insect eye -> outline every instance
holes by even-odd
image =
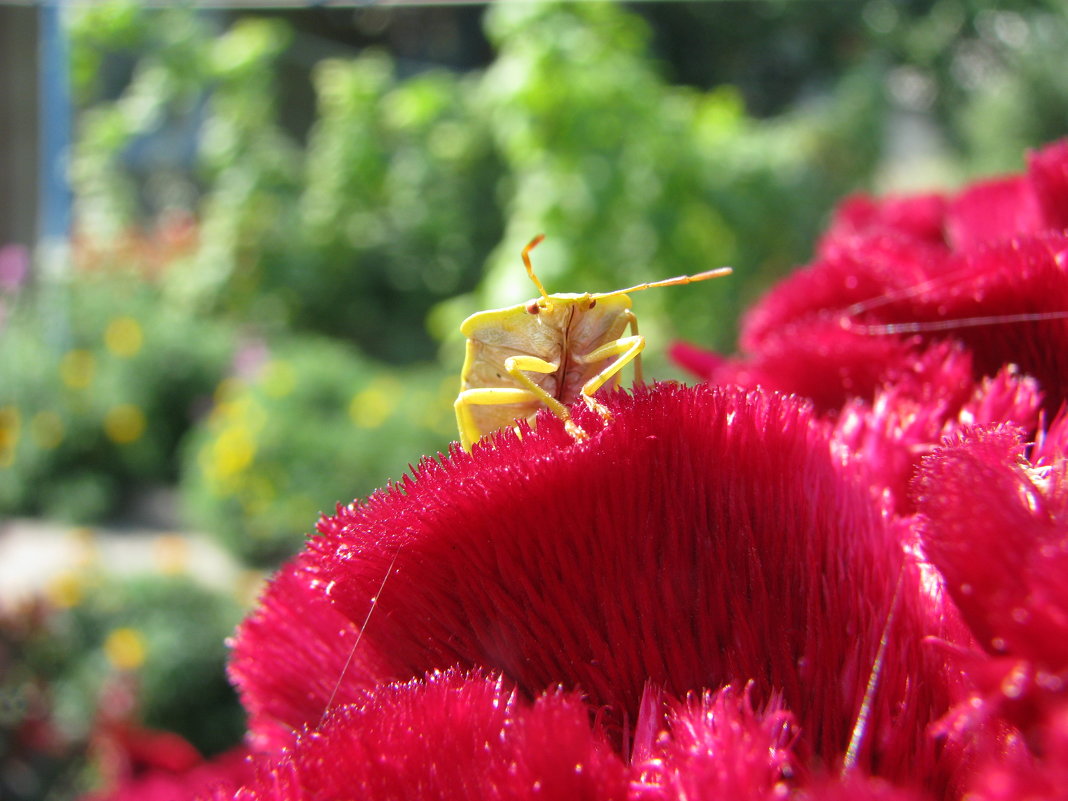
[[[536,300],[532,301],[527,305],[526,310],[528,313],[536,315],[536,314],[540,313],[540,306]]]
[[[586,308],[590,309],[594,308],[597,302],[596,299],[591,298],[589,301],[588,307]]]

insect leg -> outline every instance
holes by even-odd
[[[559,365],[534,356],[514,356],[505,360],[504,365],[507,372],[516,380],[526,387],[559,418],[564,421],[565,429],[577,440],[585,439],[587,435],[571,418],[566,406],[525,375],[523,371],[547,374],[555,373],[559,369]]]
[[[641,357],[641,348],[633,359],[634,369],[634,379],[636,384],[644,384]],[[625,317],[628,321],[629,326],[632,337],[638,337],[639,333],[636,315],[629,308],[625,312]]]
[[[480,439],[487,432],[480,429],[473,418],[470,406],[479,405],[504,405],[542,400],[527,389],[499,387],[496,388],[473,388],[460,392],[454,404],[458,427],[464,449],[469,451],[474,443]]]
[[[559,365],[534,356],[517,356],[507,358],[504,363],[505,368],[509,375],[522,384],[561,419],[568,420],[570,416],[565,406],[524,374],[525,371],[547,374],[554,373],[559,369]]]
[[[599,412],[605,419],[609,416],[607,410],[593,398],[594,393],[617,374],[629,363],[636,360],[645,346],[645,338],[637,333],[632,336],[622,337],[604,344],[588,354],[576,357],[580,362],[592,363],[615,356],[619,357],[588,381],[582,388],[581,395],[590,407]]]

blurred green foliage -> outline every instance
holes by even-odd
[[[652,339],[680,335],[728,345],[739,298],[756,291],[745,286],[783,272],[811,242],[832,199],[870,175],[878,153],[879,85],[870,75],[848,76],[823,104],[765,122],[748,117],[739,94],[726,85],[709,91],[670,86],[649,57],[650,31],[642,19],[612,4],[502,4],[487,12],[486,29],[499,55],[488,69],[463,75],[432,69],[403,79],[387,54],[371,51],[346,61],[326,58],[312,72],[318,114],[304,148],[286,137],[266,86],[289,36],[278,24],[246,18],[218,37],[202,21],[199,67],[190,70],[170,57],[175,29],[190,35],[189,21],[152,32],[158,52],[139,61],[120,100],[92,107],[75,160],[76,187],[87,212],[80,217],[94,237],[113,235],[135,219],[131,208],[156,213],[192,194],[201,228],[199,251],[166,279],[166,297],[205,312],[224,312],[272,330],[302,329],[350,339],[372,356],[396,363],[431,359],[465,313],[487,305],[512,304],[531,295],[516,254],[538,230],[550,236],[540,260],[554,290],[601,289],[732,263],[740,273],[730,284],[663,293],[642,302]],[[132,196],[124,183],[163,121],[196,117],[199,147],[190,157],[196,182],[161,181],[152,197]],[[199,78],[202,90],[195,100],[188,88]]]
[[[111,576],[105,583],[86,582],[81,598],[66,610],[56,612],[49,623],[51,636],[38,642],[29,661],[58,670],[53,683],[57,723],[67,730],[88,735],[101,704],[97,693],[108,675],[120,676],[138,689],[139,704],[133,719],[148,727],[180,733],[204,753],[217,753],[239,742],[243,729],[243,712],[225,678],[223,644],[242,615],[235,599],[209,591],[186,576],[147,576],[119,579]]]
[[[951,152],[959,153],[956,166],[967,177],[1018,169],[1022,152],[1068,134],[1068,72],[1063,67],[1063,54],[1068,42],[1068,10],[1060,0],[930,0],[900,4],[889,0],[870,0],[864,7],[863,18],[871,35],[871,46],[883,52],[887,65],[887,93],[900,109],[927,114],[937,122]]]
[[[150,33],[152,49],[137,65],[120,100],[93,105],[86,113],[73,168],[82,228],[91,239],[116,240],[144,214],[159,214],[193,200],[200,226],[197,252],[164,278],[163,300],[206,314],[223,314],[269,331],[305,329],[352,340],[372,355],[397,363],[432,358],[437,348],[422,321],[434,303],[475,286],[484,257],[499,238],[501,221],[492,186],[502,172],[484,125],[479,125],[469,81],[442,70],[399,81],[388,56],[378,52],[350,62],[323,60],[313,73],[319,116],[304,150],[284,134],[271,92],[274,63],[289,38],[288,29],[274,21],[244,19],[220,36],[191,12],[169,11],[181,15],[181,25],[163,25]],[[195,123],[197,145],[183,176],[174,164],[152,167],[153,148],[168,144],[153,138],[168,120],[181,133],[177,119]],[[131,172],[151,167],[158,180],[143,182],[147,194],[131,192]],[[89,41],[100,35],[96,10],[79,19]],[[180,34],[185,58],[169,58]]]
[[[175,482],[178,478],[176,453],[179,443],[230,364],[230,330],[211,321],[194,318],[175,307],[162,305],[153,286],[132,277],[88,276],[45,300],[30,290],[12,310],[3,333],[4,358],[0,367],[0,506],[0,515],[37,514],[84,524],[114,513],[131,494],[148,486]],[[41,311],[65,311],[62,320]]]
[[[187,443],[183,467],[183,497],[190,521],[198,528],[212,532],[243,561],[271,565],[299,550],[320,512],[333,513],[337,504],[367,494],[388,476],[398,480],[420,456],[445,448],[453,435],[453,378],[434,368],[389,368],[371,363],[352,348],[331,340],[293,337],[273,349],[262,343],[246,343],[244,376],[230,378],[218,388],[215,408]]]
[[[302,192],[298,200],[298,218],[285,247],[265,253],[263,284],[286,299],[294,325],[350,339],[374,356],[397,364],[434,357],[437,349],[423,321],[433,304],[476,285],[486,255],[499,239],[502,221],[493,188],[502,168],[478,109],[476,81],[441,71],[430,71],[401,82],[387,54],[371,53],[351,61],[329,60],[318,63],[313,77],[320,113],[308,141]]]
[[[144,737],[143,728],[179,733],[203,754],[219,753],[239,742],[243,729],[243,712],[225,678],[223,642],[241,615],[233,597],[218,595],[183,575],[157,575],[123,579],[86,570],[63,577],[49,596],[14,614],[0,612],[0,794],[15,801],[79,797],[92,781],[94,749],[106,748],[109,733]],[[96,754],[107,761],[107,752]]]

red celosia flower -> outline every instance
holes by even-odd
[[[955,438],[925,460],[915,485],[919,506],[926,518],[923,531],[926,552],[945,577],[948,589],[983,648],[993,655],[1013,654],[1058,671],[1068,669],[1068,570],[1068,464],[1060,454],[1034,465],[1027,461],[1021,432],[1008,427],[980,428]],[[1043,447],[1055,447],[1048,438]]]
[[[463,799],[508,799],[532,797],[646,801],[781,798],[797,778],[791,747],[796,736],[792,719],[774,700],[763,713],[753,710],[748,693],[735,692],[731,687],[672,705],[667,725],[658,735],[630,765],[612,746],[598,722],[590,723],[587,703],[578,695],[553,689],[527,704],[500,681],[451,670],[411,682],[383,684],[352,705],[333,710],[320,727],[306,728],[282,755],[261,761],[256,778],[235,795],[220,793],[213,797],[247,801],[286,801],[303,797],[379,799],[408,798]]]
[[[370,661],[372,654],[365,649],[353,649],[359,634],[359,622],[347,619],[329,603],[323,582],[316,578],[306,556],[300,556],[276,576],[259,605],[241,625],[232,643],[233,655],[229,668],[231,682],[245,690],[243,701],[249,716],[250,744],[254,750],[269,751],[288,745],[294,728],[278,722],[316,721],[330,705],[347,703],[367,684],[366,676],[382,674]],[[284,672],[278,671],[279,664],[287,666]],[[351,658],[353,670],[346,670]],[[293,681],[293,674],[301,677],[299,681]]]
[[[741,693],[729,685],[715,693],[705,693],[672,706],[667,727],[644,759],[639,759],[639,748],[635,748],[634,770],[637,774],[632,797],[646,801],[674,799],[770,799],[782,796],[794,785],[800,771],[792,749],[797,736],[796,723],[777,697],[770,700],[766,709],[758,712],[752,708],[748,687]]]
[[[971,362],[969,353],[961,348],[937,344],[916,358],[916,370],[909,373],[890,371],[887,385],[878,391],[872,403],[858,398],[848,401],[833,421],[833,439],[838,452],[854,466],[866,470],[870,487],[875,495],[883,498],[888,509],[900,514],[912,513],[913,508],[908,496],[908,487],[921,457],[929,453],[945,438],[969,426],[1013,420],[1031,429],[1038,426],[1041,396],[1033,379],[1021,376],[1010,368],[1003,369],[994,377],[975,384],[971,383]],[[962,390],[970,391],[970,396],[961,395]]]
[[[978,185],[955,197],[847,202],[821,245],[817,263],[772,292],[747,321],[741,362],[685,351],[711,378],[803,392],[832,417],[818,417],[807,402],[762,389],[657,387],[603,398],[613,415],[607,423],[581,405],[572,412],[591,437],[576,443],[554,416],[541,414],[537,431],[502,432],[474,449],[423,462],[412,477],[325,517],[305,552],[281,571],[235,639],[231,674],[250,713],[253,779],[202,796],[237,801],[385,798],[796,799],[1009,798],[1063,794],[1068,758],[1068,461],[1068,415],[1041,431],[1040,392],[1050,413],[1067,397],[1068,142],[1034,155],[1027,175]],[[909,499],[906,488],[917,461],[927,456]],[[1038,431],[1029,453],[1022,440]]]
[[[1068,592],[1064,580],[1068,565],[1068,417],[1060,417],[1028,453],[1020,431],[1009,426],[988,426],[960,433],[924,460],[914,485],[918,507],[923,515],[921,531],[924,549],[944,577],[946,586],[976,638],[977,650],[957,652],[957,660],[972,684],[972,698],[947,717],[940,728],[968,741],[977,769],[968,791],[975,798],[1050,797],[1063,792],[1068,744]]]
[[[1068,423],[1061,417],[1043,434],[1038,401],[1049,418],[1068,397],[1068,141],[1034,154],[1026,174],[971,186],[954,198],[931,196],[881,201],[858,197],[843,204],[811,267],[785,280],[748,316],[741,340],[745,358],[727,359],[683,345],[675,358],[710,381],[773,387],[807,396],[830,415],[835,445],[844,462],[863,472],[887,511],[900,514],[919,508],[923,534],[921,549],[940,571],[977,645],[944,647],[948,662],[956,666],[970,697],[935,727],[971,766],[973,778],[960,786],[978,798],[1009,798],[1014,793],[1042,793],[1059,786],[1068,676],[1068,598],[1061,577],[1068,568],[1065,462]],[[919,459],[934,450],[914,486],[915,498],[908,498],[907,486]],[[1023,439],[1037,431],[1028,463]]]
[[[607,399],[615,415],[609,425],[578,409],[590,440],[575,444],[551,415],[521,439],[506,433],[487,446],[422,465],[413,478],[326,518],[304,556],[283,571],[237,639],[233,669],[257,733],[272,736],[278,724],[307,732],[297,742],[312,742],[334,684],[343,682],[347,699],[376,704],[375,688],[455,667],[501,675],[504,686],[535,705],[558,685],[580,690],[621,760],[649,725],[641,701],[648,685],[675,699],[749,681],[754,704],[777,698],[798,724],[787,755],[807,772],[836,771],[844,764],[901,781],[941,782],[947,778],[926,727],[945,712],[951,699],[939,657],[921,644],[927,635],[949,636],[940,620],[940,605],[903,547],[912,534],[876,510],[865,487],[831,457],[828,434],[803,404],[770,394],[663,387]],[[366,620],[355,658],[345,671],[338,647],[321,641]],[[686,784],[684,761],[708,768],[685,742],[668,747],[680,787]],[[306,619],[326,598],[335,610],[321,626]],[[669,730],[686,731],[685,715],[676,712]],[[274,702],[283,686],[288,700]],[[772,782],[770,762],[761,773]]]
[[[410,682],[381,684],[355,703],[332,710],[321,726],[307,727],[281,756],[261,762],[256,778],[233,797],[235,801],[290,801],[307,798],[380,800],[408,798],[431,799],[484,799],[536,797],[619,800],[627,798],[626,767],[601,732],[590,726],[585,703],[575,694],[552,690],[528,705],[498,680],[448,671]]]
[[[925,343],[947,339],[964,344],[972,354],[974,379],[993,375],[1007,363],[1038,379],[1051,414],[1068,398],[1068,154],[1068,140],[1032,155],[1026,175],[978,183],[949,200],[930,195],[877,202],[862,197],[845,202],[819,246],[815,263],[782,281],[747,315],[740,338],[741,360],[703,359],[690,348],[677,351],[678,360],[711,382],[766,386],[811,397],[821,410],[836,411],[852,396],[870,400],[887,379],[887,369],[909,369]]]

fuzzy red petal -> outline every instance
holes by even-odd
[[[1068,557],[1068,463],[1063,458],[1045,469],[1035,469],[1025,458],[1025,446],[1019,431],[1006,426],[974,430],[970,435],[956,437],[925,460],[915,485],[918,506],[927,519],[922,535],[928,555],[946,578],[947,586],[981,645],[993,654],[1005,654],[1029,660],[1057,673],[1068,668]]]
[[[859,775],[850,775],[842,778],[829,778],[814,784],[796,796],[796,801],[931,801],[932,796],[917,790],[891,785],[881,780]]]
[[[836,209],[831,224],[818,245],[817,252],[825,255],[835,249],[838,243],[860,236],[869,236],[881,233],[924,242],[930,245],[945,246],[944,226],[948,201],[944,195],[933,193],[913,196],[893,196],[877,199],[864,195],[855,195],[844,200]]]
[[[1034,744],[1037,753],[1022,757],[1006,758],[999,753],[993,753],[976,770],[965,797],[970,801],[1020,801],[1034,799],[1045,801],[1068,801],[1068,703],[1063,702],[1049,711]]]
[[[306,556],[299,556],[282,568],[265,591],[257,607],[241,625],[231,643],[232,653],[228,671],[231,681],[238,689],[249,718],[250,745],[257,751],[274,750],[288,744],[294,732],[310,721],[316,721],[327,712],[328,705],[346,703],[368,685],[367,676],[378,672],[367,662],[372,652],[353,648],[359,634],[359,626],[332,607],[326,595],[324,583],[313,573]],[[352,670],[346,670],[350,657],[355,664]]]
[[[953,200],[950,206],[946,227],[948,239],[955,250],[969,250],[983,244],[1043,230],[1046,226],[1040,205],[1026,176],[1012,176],[975,183]]]
[[[797,732],[793,717],[774,699],[761,711],[754,710],[748,691],[740,692],[729,686],[715,693],[705,693],[673,708],[667,729],[652,756],[643,764],[634,765],[640,777],[634,798],[644,801],[683,799],[694,801],[729,799],[758,801],[782,798],[796,782],[799,770],[792,748]]]
[[[851,398],[873,399],[878,389],[887,383],[890,375],[907,371],[917,373],[931,366],[931,361],[922,362],[915,342],[893,337],[874,337],[843,328],[840,322],[830,319],[810,320],[804,326],[791,326],[763,341],[760,350],[743,359],[721,359],[719,365],[707,370],[702,377],[711,383],[764,388],[801,396],[810,400],[820,413],[836,412]],[[938,378],[947,374],[938,369]]]
[[[851,322],[856,310],[883,307],[885,298],[911,293],[913,287],[922,286],[937,273],[949,255],[946,247],[900,236],[892,232],[880,231],[870,235],[858,235],[827,240],[822,244],[819,257],[813,264],[795,272],[777,284],[744,316],[738,343],[743,353],[759,353],[766,341],[789,335],[811,323],[830,322],[843,329],[842,321]]]
[[[871,265],[861,265],[863,259],[883,259],[877,248],[864,250],[847,260],[827,260],[796,274],[773,290],[750,315],[742,343],[749,355],[708,365],[702,377],[712,382],[767,387],[810,397],[821,410],[834,411],[852,397],[873,400],[875,390],[889,381],[894,372],[915,371],[918,354],[937,341],[958,342],[972,353],[973,381],[992,376],[1009,363],[1040,381],[1047,413],[1052,415],[1068,397],[1068,233],[1045,233],[1009,240],[945,258],[937,271],[918,277],[916,264],[904,265],[901,274],[911,276],[906,283],[885,274],[874,282]],[[828,282],[843,286],[852,279],[867,287],[851,307],[845,290],[820,290]]]
[[[543,798],[600,801],[625,800],[628,786],[626,767],[604,738],[589,725],[585,704],[576,696],[554,691],[527,706],[497,680],[450,671],[405,683],[378,685],[357,703],[334,709],[321,727],[307,729],[282,756],[260,760],[256,778],[233,796],[234,801],[301,801],[315,799],[360,799],[366,801],[407,798],[445,801]]]
[[[1052,233],[1014,239],[979,249],[950,263],[947,275],[953,278],[936,291],[916,297],[880,314],[887,323],[948,321],[944,334],[963,343],[973,354],[976,377],[993,375],[1004,365],[1015,364],[1020,371],[1037,378],[1045,396],[1047,410],[1052,414],[1068,396],[1068,234]],[[1038,315],[1047,315],[1050,319],[1027,319]],[[983,324],[970,325],[971,320],[986,320]],[[922,335],[926,338],[941,335],[936,332]]]
[[[971,383],[971,362],[969,352],[961,348],[936,345],[915,359],[916,370],[906,372],[891,371],[887,386],[878,392],[872,404],[859,399],[848,402],[835,418],[833,436],[844,460],[867,471],[873,492],[886,499],[888,508],[899,514],[909,514],[915,511],[909,495],[910,483],[922,457],[930,453],[948,436],[977,424],[990,424],[1010,420],[1030,430],[1038,426],[1041,397],[1035,381],[1007,368],[976,386]],[[971,389],[971,397],[963,397],[961,392]]]

